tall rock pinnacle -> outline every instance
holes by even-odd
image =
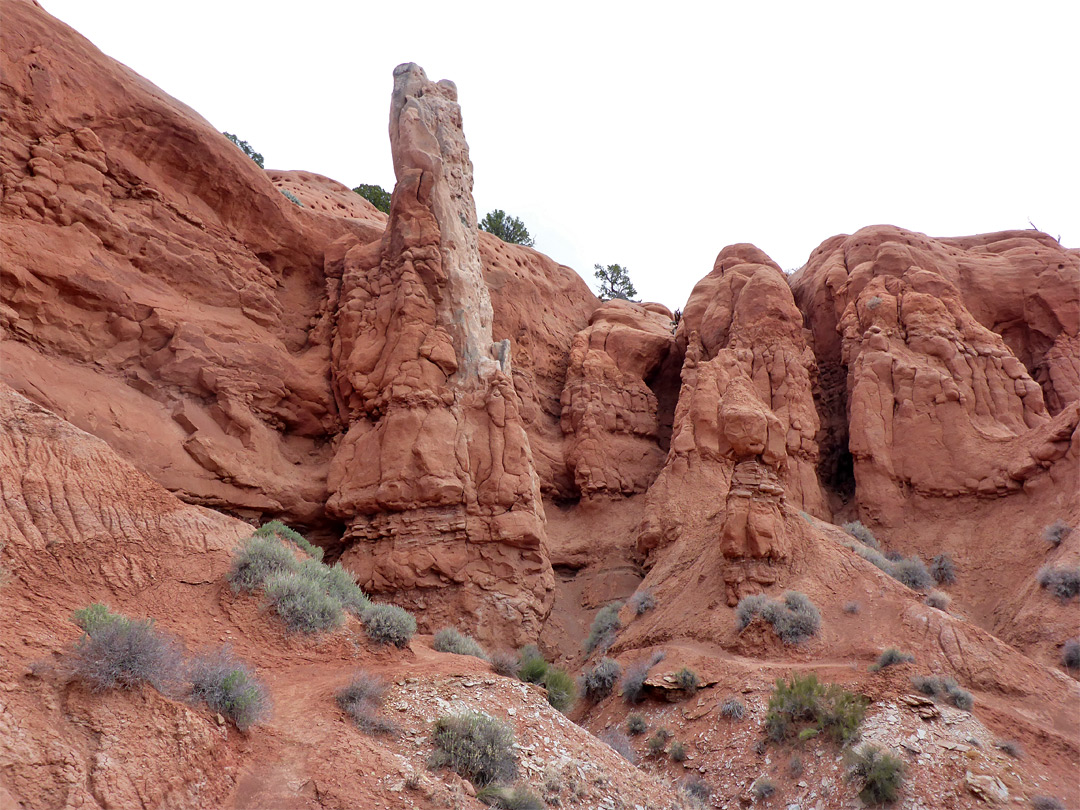
[[[328,482],[332,494],[327,509],[346,524],[344,563],[361,576],[362,585],[376,592],[393,592],[395,600],[417,610],[421,623],[432,626],[452,616],[470,616],[480,636],[532,640],[550,604],[553,585],[539,483],[520,411],[521,402],[510,375],[508,342],[493,345],[491,303],[479,250],[470,161],[454,84],[429,81],[420,66],[409,63],[395,69],[389,133],[397,178],[388,225],[380,244],[351,249],[344,262],[332,354],[335,394],[350,428],[335,455]]]

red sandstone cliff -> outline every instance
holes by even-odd
[[[415,64],[395,70],[389,133],[397,180],[389,218],[339,183],[307,172],[262,171],[207,123],[25,0],[3,0],[0,244],[0,526],[4,539],[0,683],[0,799],[32,806],[348,806],[360,802],[470,803],[459,782],[431,776],[421,797],[401,790],[436,707],[461,699],[509,713],[545,769],[576,758],[602,763],[594,796],[671,802],[676,781],[691,766],[711,782],[717,802],[743,797],[763,767],[753,749],[773,678],[809,670],[863,692],[874,701],[865,736],[890,746],[909,733],[919,776],[909,790],[927,805],[976,806],[982,777],[1029,797],[1036,781],[1074,801],[1080,757],[1080,686],[1060,665],[1061,645],[1077,634],[1076,603],[1056,600],[1035,582],[1039,567],[1080,562],[1080,531],[1053,547],[1040,534],[1054,519],[1080,525],[1080,254],[1033,230],[942,240],[882,225],[826,240],[792,278],[753,245],[727,246],[693,292],[677,325],[661,305],[597,300],[577,275],[538,252],[477,232],[464,123],[452,82],[431,82]],[[399,654],[365,648],[352,626],[315,642],[284,636],[223,583],[233,543],[271,516],[298,527],[359,576],[365,590],[414,610],[424,632],[455,625],[495,647],[537,641],[569,667],[586,665],[580,644],[595,608],[648,588],[659,606],[639,616],[627,606],[611,654],[627,666],[660,648],[669,656],[648,679],[650,722],[673,726],[693,751],[685,765],[650,760],[640,772],[479,661],[434,653],[423,636]],[[92,600],[157,619],[192,647],[228,639],[268,675],[278,707],[270,727],[248,737],[219,727],[203,713],[154,691],[100,698],[67,683],[52,664],[78,633],[69,614]],[[392,676],[410,730],[403,741],[378,743],[342,724],[329,696],[357,661]],[[853,552],[838,524],[858,518],[894,553],[951,556],[957,573],[942,611]],[[865,668],[888,645],[914,652],[920,670],[952,675],[975,694],[974,714],[946,711],[928,723],[904,701],[912,671],[869,676]],[[756,624],[739,633],[732,610],[745,595],[805,592],[822,612],[822,630],[804,645],[788,646]],[[595,732],[622,721],[628,709],[615,697],[579,708],[574,717]],[[845,791],[828,756],[785,795],[809,804],[825,782]],[[702,674],[706,688],[687,702],[669,678],[685,664]],[[751,721],[736,729],[718,715],[728,695],[745,695]],[[997,737],[1022,739],[1029,755],[1016,763],[993,752]]]

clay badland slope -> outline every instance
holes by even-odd
[[[425,724],[453,706],[478,705],[511,720],[530,757],[526,775],[535,785],[552,769],[590,786],[577,801],[669,802],[688,767],[707,781],[714,802],[748,801],[751,781],[771,773],[784,800],[828,807],[856,793],[829,746],[756,752],[772,679],[806,670],[864,693],[873,701],[863,733],[909,761],[908,804],[975,806],[991,795],[1057,794],[1075,802],[1080,752],[1080,689],[1060,664],[1062,644],[1077,634],[1076,601],[1057,601],[1035,581],[1041,565],[1077,566],[1080,532],[1052,546],[1041,535],[1052,520],[1077,525],[1080,254],[1033,230],[940,240],[882,225],[825,241],[791,279],[753,245],[724,247],[678,319],[662,305],[596,300],[576,274],[539,253],[477,232],[471,164],[453,83],[433,83],[413,64],[395,70],[389,131],[397,181],[389,218],[337,182],[304,172],[263,172],[196,114],[108,58],[28,1],[3,2],[2,309],[4,568],[3,682],[2,789],[28,805],[310,806],[471,804],[465,785],[442,772],[424,775],[421,792],[401,787],[429,750]],[[626,668],[662,649],[639,708],[650,724],[670,727],[691,753],[683,764],[645,755],[638,770],[546,706],[539,690],[497,677],[479,660],[434,653],[422,635],[403,653],[372,647],[352,625],[316,640],[290,636],[224,582],[233,544],[272,516],[299,528],[357,575],[367,591],[413,610],[424,632],[455,625],[494,647],[534,642],[575,670],[593,664],[580,647],[596,608],[648,590],[658,606],[640,615],[624,606],[610,654]],[[97,696],[66,680],[56,657],[79,635],[70,612],[94,600],[159,622],[193,648],[228,640],[267,677],[276,706],[271,722],[244,735],[155,690]],[[942,611],[856,554],[838,524],[858,518],[894,553],[951,556],[957,573]],[[344,722],[331,697],[358,664],[389,675],[405,733],[391,742],[367,737]],[[733,609],[744,596],[803,591],[822,612],[821,631],[802,645],[786,646],[760,621],[738,632]],[[906,703],[913,673],[953,675],[975,695],[974,712]],[[574,719],[597,733],[632,710],[617,696],[577,707]],[[913,652],[917,662],[870,675],[865,669],[887,645]],[[674,687],[671,676],[685,664],[705,681],[694,697]],[[719,710],[729,696],[742,695],[749,718],[733,724]],[[1003,736],[1023,742],[1027,756],[1015,761],[993,747]],[[806,762],[802,779],[786,771],[792,752]]]

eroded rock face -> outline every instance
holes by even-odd
[[[649,385],[663,370],[677,370],[677,345],[672,332],[672,313],[662,306],[637,304],[621,300],[608,301],[593,313],[588,328],[576,334],[571,345],[565,387],[562,394],[562,429],[567,438],[566,462],[573,474],[577,493],[586,498],[596,495],[629,495],[645,491],[656,477],[665,455],[662,445],[670,431],[670,413],[663,414],[656,394]]]
[[[966,239],[938,240],[882,225],[863,230],[838,242],[826,242],[793,280],[794,291],[808,314],[822,365],[831,367],[834,385],[841,373],[846,374],[845,396],[822,403],[834,433],[824,439],[833,451],[845,441],[851,454],[860,510],[874,521],[890,524],[899,522],[908,492],[933,497],[995,497],[1019,490],[1033,473],[1064,457],[1077,422],[1075,385],[1080,357],[1074,350],[1080,325],[1080,258],[1041,233],[1011,232]]]
[[[822,515],[826,507],[816,476],[818,419],[812,396],[813,356],[804,338],[801,318],[781,269],[752,245],[734,245],[720,252],[712,272],[696,286],[684,311],[677,334],[686,354],[671,446],[666,465],[648,495],[649,506],[639,532],[638,551],[648,558],[686,532],[697,532],[716,538],[725,559],[732,561],[732,599],[742,592],[743,573],[736,571],[738,561],[782,561],[791,553],[784,523],[789,500],[795,508]],[[764,572],[756,579],[770,582],[775,576]]]
[[[346,254],[332,357],[335,394],[350,424],[331,465],[329,510],[347,525],[343,563],[359,573],[363,584],[375,592],[394,591],[399,599],[423,610],[424,622],[433,626],[465,613],[481,637],[524,641],[535,636],[550,604],[553,578],[545,546],[544,517],[539,485],[512,378],[509,341],[493,343],[491,300],[483,277],[472,194],[472,170],[453,83],[429,81],[421,68],[409,63],[396,68],[390,128],[397,179],[388,227],[378,248],[358,247]]]
[[[5,380],[22,393],[107,441],[128,459],[183,498],[254,518],[276,513],[302,525],[322,522],[329,437],[341,430],[336,405],[327,381],[329,330],[324,248],[336,239],[377,239],[382,229],[377,216],[352,209],[340,217],[296,206],[276,190],[265,173],[199,115],[96,50],[90,43],[30,2],[5,2],[0,156],[3,271],[0,275],[0,362]]]

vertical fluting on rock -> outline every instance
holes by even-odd
[[[464,615],[481,637],[523,641],[534,638],[550,605],[553,577],[548,558],[539,484],[510,371],[508,344],[492,342],[492,308],[482,269],[472,190],[472,168],[453,82],[431,82],[419,66],[409,63],[395,69],[389,133],[397,179],[387,229],[378,250],[360,247],[346,255],[332,357],[335,394],[351,425],[331,464],[329,511],[347,524],[343,560],[373,592],[394,592],[396,600],[419,610],[422,626]]]
[[[720,252],[712,272],[696,286],[684,310],[677,334],[686,351],[670,449],[664,469],[648,492],[646,514],[639,529],[638,550],[647,561],[685,532],[715,537],[725,564],[724,576],[730,603],[776,577],[770,566],[790,557],[793,550],[786,524],[796,508],[825,517],[827,508],[816,475],[818,421],[811,390],[816,365],[803,333],[802,319],[781,269],[753,245],[733,245]]]

